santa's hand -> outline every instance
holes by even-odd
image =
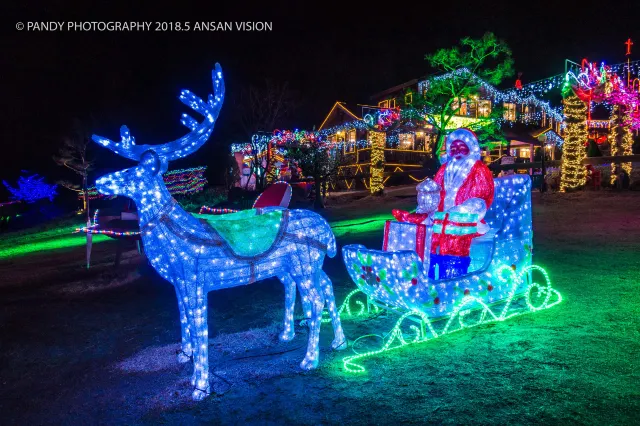
[[[479,198],[471,198],[460,204],[455,206],[448,210],[448,212],[455,213],[475,214],[478,215],[478,220],[482,220],[486,213],[486,205],[485,201]]]

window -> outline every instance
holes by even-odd
[[[413,100],[413,93],[410,92],[405,94],[405,98],[404,100],[405,104],[412,104]]]
[[[415,135],[411,133],[404,133],[398,135],[399,144],[398,148],[401,149],[412,150],[414,149]]]
[[[393,99],[389,99],[378,102],[378,107],[383,109],[394,108],[396,107],[396,103],[395,99],[391,98]]]
[[[357,130],[353,129],[346,133],[346,140],[344,146],[344,153],[350,153],[355,151],[356,141],[356,131]]]
[[[516,119],[516,104],[514,103],[506,103],[505,101],[504,106],[504,113],[503,115],[505,120],[511,121],[515,121]]]
[[[456,115],[460,116],[464,116],[467,115],[467,103],[465,98],[456,98],[452,103],[452,107],[451,107],[453,111],[456,111]]]
[[[425,80],[423,81],[418,82],[418,92],[423,96],[425,96],[427,92],[428,88],[428,81]]]
[[[491,113],[491,101],[489,100],[479,100],[478,103],[478,117],[489,117]]]
[[[477,117],[477,99],[472,98],[470,99],[466,99],[466,114],[464,115],[471,117]]]
[[[355,143],[347,142],[344,145],[344,153],[350,153],[355,151]]]
[[[530,158],[531,150],[530,148],[520,148],[518,157],[521,158],[529,159]]]

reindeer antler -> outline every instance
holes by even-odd
[[[106,138],[96,135],[91,136],[94,141],[127,158],[138,161],[143,152],[151,149],[168,161],[183,157],[197,150],[207,141],[211,134],[223,103],[225,92],[224,81],[220,65],[216,63],[215,68],[212,72],[212,77],[214,89],[214,95],[209,94],[208,103],[188,90],[182,90],[179,99],[188,106],[205,117],[203,122],[199,123],[193,118],[186,114],[182,115],[181,123],[190,129],[190,133],[174,141],[158,145],[136,145],[134,140],[126,126],[121,126],[121,143],[116,143]]]

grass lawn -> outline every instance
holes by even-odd
[[[190,365],[178,365],[175,358],[180,332],[174,289],[155,274],[133,248],[124,254],[120,268],[114,271],[115,245],[107,239],[94,247],[91,270],[84,267],[84,236],[68,234],[74,224],[66,223],[55,228],[0,235],[0,379],[0,410],[4,424],[189,424],[193,423],[236,424],[390,424],[411,423],[460,424],[637,424],[640,414],[640,194],[603,192],[570,194],[533,194],[534,263],[545,267],[565,301],[548,310],[474,328],[361,361],[368,371],[360,376],[344,372],[342,358],[355,352],[351,346],[344,352],[330,351],[331,331],[327,324],[322,328],[320,369],[304,373],[296,367],[305,354],[306,328],[297,326],[297,337],[287,344],[276,341],[283,315],[283,286],[275,279],[209,294],[210,369],[214,394],[199,404],[190,401]],[[395,194],[381,199],[367,198],[328,209],[325,213],[332,225],[340,246],[358,242],[375,249],[381,246],[383,225],[393,208],[414,208],[416,199]],[[382,315],[342,321],[349,341],[367,334],[382,336],[394,323],[398,315]],[[353,288],[339,255],[324,262],[340,302]],[[373,337],[358,341],[357,352],[377,347],[383,340]]]

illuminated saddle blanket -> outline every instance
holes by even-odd
[[[219,215],[194,215],[206,221],[228,244],[231,249],[237,256],[252,257],[262,254],[271,248],[280,234],[283,217],[284,209],[270,209],[266,211],[259,209],[251,209],[234,213]]]

